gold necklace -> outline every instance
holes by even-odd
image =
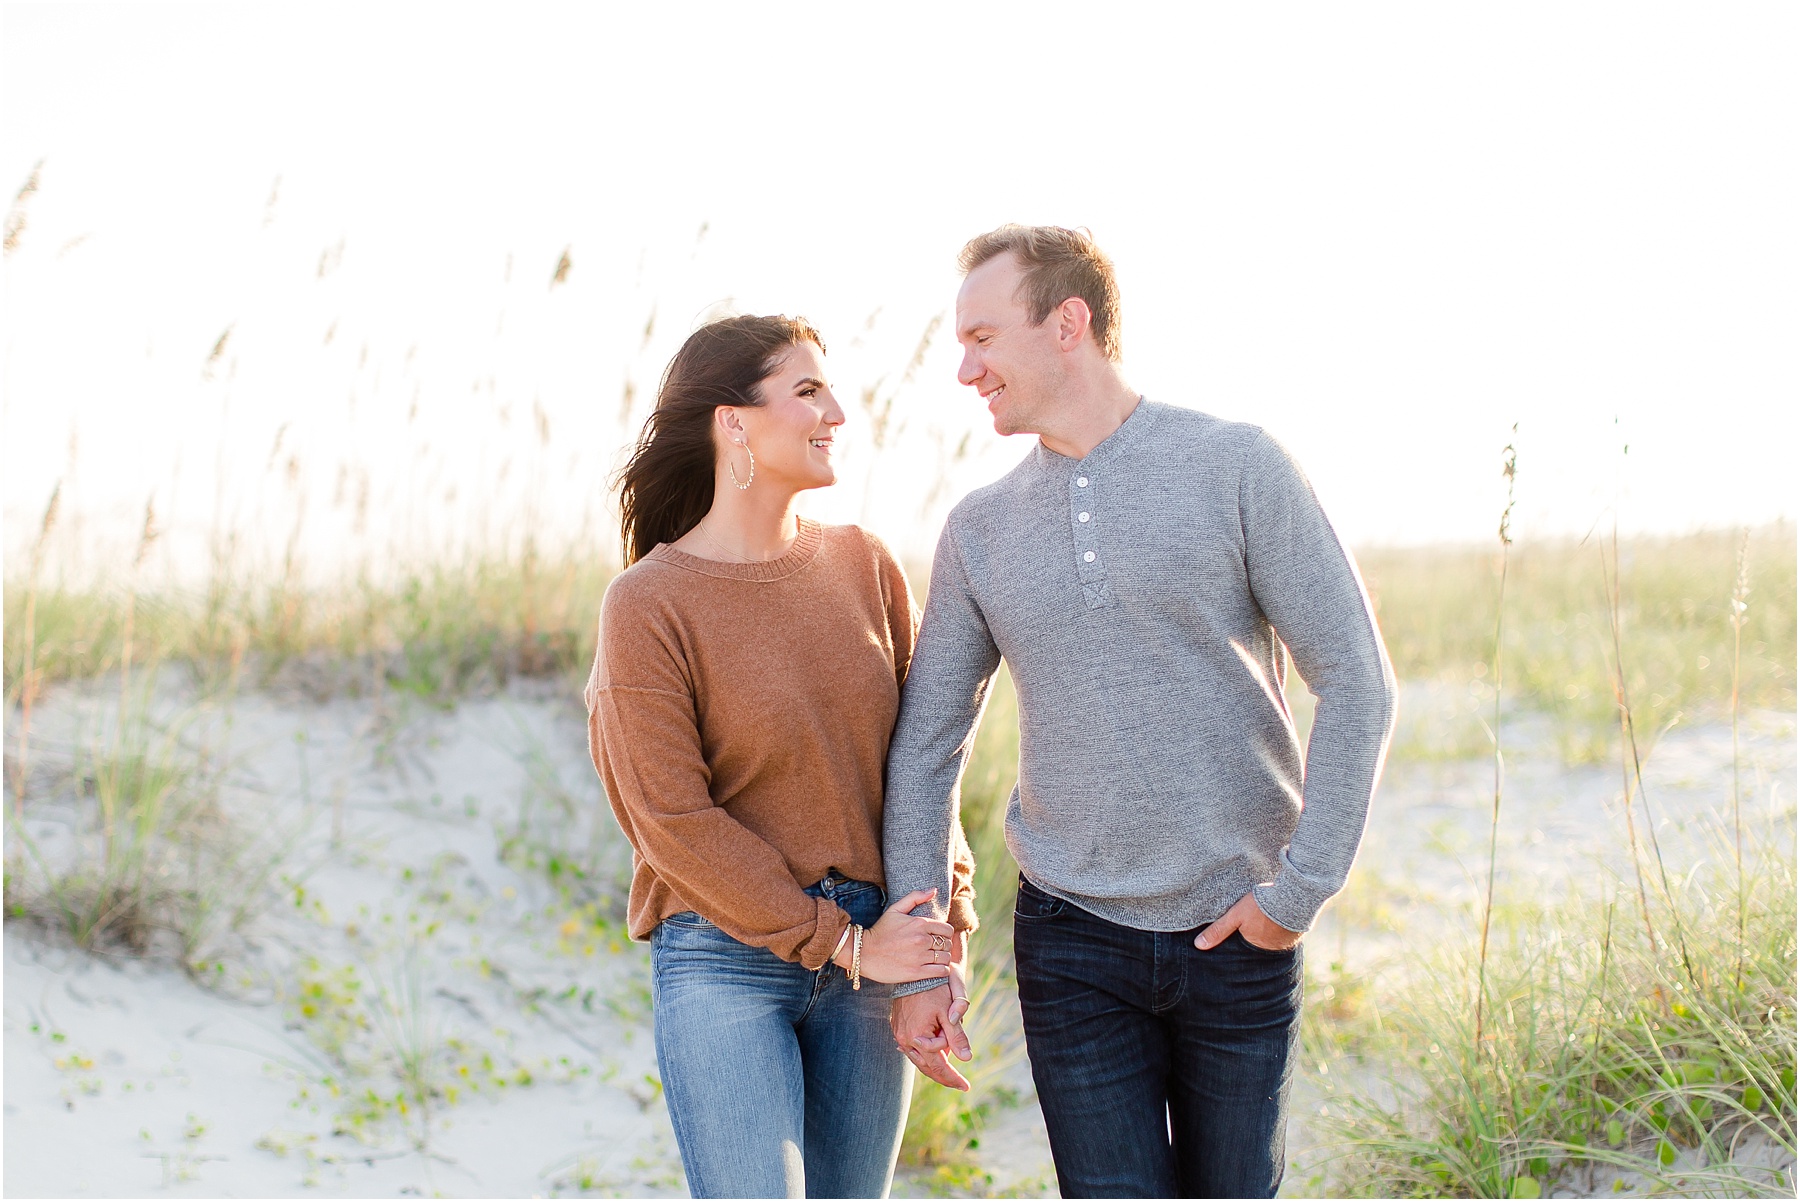
[[[740,555],[736,555],[718,542],[701,525],[697,524],[695,530],[707,544],[723,556],[727,562],[744,563],[761,562]]]
[[[734,554],[713,538],[708,531],[704,529],[703,524],[696,524],[694,531],[711,547],[725,557],[726,562],[745,563],[767,563],[773,560],[759,559],[754,559]],[[779,559],[781,554],[773,558]]]

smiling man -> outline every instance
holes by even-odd
[[[1120,370],[1119,297],[1111,263],[1082,231],[1007,225],[966,245],[955,318],[964,354],[958,380],[980,392],[1000,434],[1036,433],[1039,443],[1009,475],[967,497],[951,512],[938,545],[925,613],[889,755],[884,824],[885,868],[890,895],[935,886],[948,897],[962,774],[993,676],[1004,658],[1019,696],[1020,774],[1006,813],[1006,840],[1021,870],[1014,931],[1018,983],[1029,1057],[1064,1197],[1273,1196],[1283,1172],[1287,1102],[1302,990],[1300,936],[1346,881],[1393,724],[1394,681],[1363,584],[1300,469],[1261,429],[1146,400],[1127,385]],[[891,1018],[899,1045],[934,1080],[966,1088],[945,1052],[967,1057],[954,988],[931,980],[901,987]],[[1283,692],[1289,653],[1319,702],[1304,757]]]

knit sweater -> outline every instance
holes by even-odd
[[[1186,930],[1216,919],[1248,891],[1277,924],[1302,932],[1347,878],[1394,721],[1395,683],[1360,576],[1296,463],[1259,428],[1143,400],[1121,427],[1079,461],[1038,446],[1006,477],[971,494],[952,511],[939,542],[926,609],[890,754],[885,850],[893,889],[941,885],[950,872],[959,783],[991,677],[1005,659],[1020,700],[1020,775],[1006,814],[1006,841],[1024,875],[1043,889],[1118,924],[1156,931]],[[1284,644],[1318,702],[1304,759],[1283,690],[1287,664]]]
[[[835,902],[803,892],[834,869],[852,879],[885,883],[881,851],[884,764],[914,641],[916,613],[904,572],[882,541],[854,526],[825,527],[801,518],[797,539],[785,555],[764,563],[728,563],[698,558],[663,544],[613,579],[602,602],[597,653],[587,689],[590,749],[616,819],[635,850],[627,922],[632,937],[644,940],[669,915],[691,909],[738,940],[816,970],[828,960],[849,920]],[[946,882],[952,926],[974,928],[969,858],[960,829],[950,835],[955,883]]]

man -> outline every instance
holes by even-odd
[[[1059,228],[1004,226],[966,245],[955,319],[964,354],[958,380],[980,392],[1000,434],[1036,433],[1039,443],[1008,476],[969,495],[952,511],[938,545],[925,613],[889,755],[884,841],[889,895],[935,886],[947,897],[960,782],[992,677],[1004,658],[1019,694],[1020,778],[1007,806],[1006,839],[1022,873],[1015,915],[1015,959],[1028,1053],[1064,1196],[1273,1196],[1283,1174],[1286,1110],[1303,984],[1299,940],[1350,870],[1393,723],[1394,681],[1360,577],[1296,464],[1260,429],[1145,400],[1126,384],[1119,367],[1119,298],[1111,264],[1086,234]],[[966,1056],[960,989],[919,981],[895,1000],[892,1021],[901,1049],[934,1080],[967,1088],[944,1052]],[[1304,761],[1285,698],[1286,646],[1318,702]]]

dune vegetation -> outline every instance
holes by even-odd
[[[1559,899],[1518,888],[1492,896],[1486,954],[1473,908],[1403,972],[1372,978],[1314,962],[1305,1076],[1331,1103],[1310,1126],[1307,1191],[1525,1197],[1622,1173],[1637,1187],[1740,1194],[1791,1190],[1780,1168],[1746,1169],[1732,1158],[1752,1136],[1792,1158],[1794,1143],[1794,867],[1791,820],[1733,831],[1726,804],[1706,863],[1657,863],[1649,799],[1636,798],[1633,851],[1638,872]],[[128,570],[108,587],[72,588],[44,573],[41,555],[21,564],[6,586],[7,917],[35,919],[80,946],[171,956],[202,982],[220,971],[222,937],[268,906],[284,852],[278,832],[249,833],[220,819],[206,740],[152,713],[152,678],[183,680],[195,714],[262,687],[319,698],[393,693],[445,710],[521,678],[540,678],[576,705],[607,572],[603,558],[526,554],[437,564],[385,585],[358,578],[327,589],[221,571],[202,589],[141,590]],[[1570,765],[1647,754],[1663,728],[1794,709],[1794,537],[1790,526],[1749,531],[1510,547],[1500,663],[1495,664],[1499,553],[1475,549],[1369,549],[1359,557],[1399,674],[1454,698],[1401,726],[1394,761],[1491,757],[1496,721],[1538,716]],[[981,732],[964,793],[964,819],[978,856],[983,930],[974,942],[971,1095],[919,1087],[910,1117],[905,1153],[941,1190],[982,1192],[981,1135],[996,1111],[1018,1102],[1022,1040],[1010,1001],[1009,912],[1016,871],[1004,847],[1003,816],[1017,755],[1015,701],[1003,672]],[[116,716],[97,724],[77,762],[48,763],[31,752],[31,710],[63,682],[117,688]],[[79,854],[44,860],[19,821],[59,774],[76,776],[85,816]],[[617,910],[618,873],[601,870],[598,847],[551,847],[521,839],[525,862],[565,883],[594,914]],[[55,537],[54,503],[40,538]],[[1290,684],[1304,718],[1303,683]]]

